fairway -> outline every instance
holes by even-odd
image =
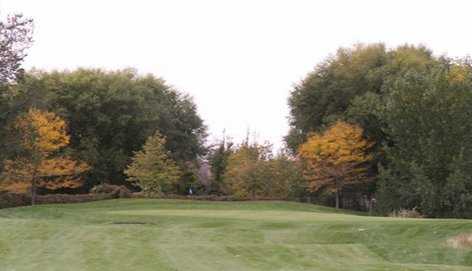
[[[47,270],[68,270],[72,271],[93,270],[255,270],[472,270],[472,250],[449,248],[446,243],[446,239],[461,233],[472,233],[472,223],[466,220],[399,219],[395,218],[369,217],[352,213],[344,213],[328,208],[307,204],[284,202],[219,202],[129,199],[65,205],[48,205],[0,210],[0,271]]]

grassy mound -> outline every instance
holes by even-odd
[[[66,205],[47,205],[0,210],[0,270],[115,270],[306,270],[472,270],[472,250],[465,248],[458,249],[448,245],[448,240],[463,233],[472,232],[472,223],[466,220],[440,220],[369,217],[353,213],[344,213],[328,208],[305,204],[281,202],[217,202],[128,199]]]

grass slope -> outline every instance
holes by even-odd
[[[371,217],[339,212],[332,209],[307,204],[278,202],[206,202],[163,200],[136,200],[113,200],[83,204],[63,205],[48,205],[0,210],[0,270],[16,271],[29,270],[67,270],[71,271],[96,270],[193,270],[424,270],[472,270],[472,250],[459,250],[446,247],[445,242],[449,237],[465,232],[472,232],[472,223],[466,220],[424,220]]]

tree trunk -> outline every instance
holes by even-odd
[[[336,209],[339,209],[340,207],[340,191],[341,189],[340,180],[337,176],[335,179],[335,195],[336,205]]]
[[[36,202],[36,185],[37,187],[36,182],[36,176],[33,176],[32,182],[31,193],[31,205],[34,206]]]
[[[339,194],[339,189],[336,188],[335,194],[336,204],[336,209],[339,209],[339,203],[340,199]]]

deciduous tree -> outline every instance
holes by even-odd
[[[339,208],[340,194],[345,185],[366,181],[366,168],[365,164],[373,158],[367,153],[372,143],[363,138],[363,131],[359,126],[340,121],[338,121],[327,129],[325,132],[311,135],[305,143],[300,147],[299,152],[300,157],[306,161],[307,168],[306,173],[309,183],[309,187],[311,191],[317,191],[321,189],[327,189],[334,192],[336,197],[336,208]]]
[[[301,195],[305,188],[302,172],[298,162],[282,152],[275,156],[271,154],[271,145],[254,143],[250,144],[246,141],[233,151],[229,156],[228,163],[223,180],[223,184],[227,187],[227,193],[241,199],[255,199],[259,197],[275,199],[282,199],[295,198]]]
[[[263,171],[265,166],[262,162],[270,157],[270,147],[266,145],[262,145],[255,143],[251,144],[247,141],[245,141],[229,156],[228,163],[224,177],[224,182],[229,194],[231,194],[238,198],[249,198],[254,199],[258,196],[263,196],[265,188],[271,180],[261,177],[260,173]]]
[[[383,108],[377,115],[387,124],[383,129],[384,133],[388,135],[392,144],[384,149],[387,159],[385,169],[380,176],[378,198],[384,212],[388,212],[396,209],[403,208],[409,209],[416,208],[425,215],[433,217],[456,216],[470,217],[471,213],[466,210],[471,206],[470,195],[472,170],[470,166],[472,159],[472,124],[470,120],[472,113],[472,69],[466,65],[458,63],[450,63],[450,65],[437,67],[433,72],[419,72],[411,71],[403,77],[391,82],[386,90],[388,94],[384,98],[385,102]]]
[[[4,22],[0,22],[0,85],[9,82],[17,77],[20,70],[21,63],[26,56],[26,51],[30,46],[32,42],[32,19],[23,17],[23,15],[18,14],[14,15],[8,16]]]
[[[170,158],[170,154],[165,148],[166,139],[157,132],[154,135],[149,137],[144,144],[143,149],[135,153],[131,163],[125,171],[129,181],[139,186],[146,194],[159,194],[170,191],[180,178],[182,174],[175,162]]]
[[[4,161],[3,180],[8,183],[21,182],[29,182],[31,187],[32,204],[34,205],[36,201],[36,191],[38,186],[44,187],[50,189],[56,189],[64,187],[74,188],[81,185],[80,173],[81,174],[90,168],[84,163],[76,161],[65,155],[60,155],[60,151],[69,144],[69,137],[66,132],[67,127],[65,121],[52,112],[42,111],[32,108],[25,114],[17,118],[14,124],[14,130],[18,137],[19,148],[17,153],[14,158]]]
[[[404,73],[412,70],[419,71],[429,70],[434,65],[442,61],[434,56],[430,50],[422,46],[404,45],[388,50],[385,44],[359,44],[349,48],[339,48],[335,55],[329,57],[315,67],[314,71],[308,74],[300,83],[296,85],[289,98],[291,130],[285,139],[288,145],[295,153],[300,145],[305,141],[310,133],[322,131],[329,125],[338,120],[348,120],[360,125],[368,135],[378,143],[382,143],[385,138],[381,131],[380,123],[375,120],[369,112],[365,112],[366,103],[355,99],[366,96],[366,100],[373,101],[372,97],[385,94],[385,84],[397,78],[401,78]],[[349,110],[351,114],[346,114]]]
[[[206,135],[206,128],[198,114],[196,105],[189,96],[171,87],[163,80],[152,75],[143,76],[131,69],[112,71],[105,71],[97,69],[79,69],[71,72],[63,71],[54,72],[32,71],[26,74],[24,79],[15,86],[15,95],[11,98],[17,106],[11,110],[20,113],[26,105],[52,109],[69,122],[70,142],[69,148],[75,155],[92,167],[88,173],[85,186],[89,187],[102,182],[111,182],[115,184],[124,184],[126,177],[124,171],[135,151],[141,149],[147,138],[157,130],[166,138],[166,148],[182,169],[205,153],[204,142]]]
[[[233,152],[233,143],[227,139],[223,137],[223,139],[217,145],[212,148],[210,147],[208,155],[208,160],[211,167],[212,179],[212,188],[213,192],[224,193],[224,175],[226,171],[228,163],[229,158]]]

